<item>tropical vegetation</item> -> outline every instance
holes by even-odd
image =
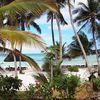
[[[76,0],[40,0],[0,0],[0,52],[4,52],[3,53],[7,52],[12,54],[15,70],[15,77],[0,75],[0,100],[56,100],[99,100],[100,90],[100,70],[99,57],[97,45],[98,44],[97,39],[99,39],[100,37],[100,4],[99,0],[86,0],[87,4],[80,2],[79,3],[78,8],[74,7]],[[19,66],[21,66],[21,61],[22,59],[27,62],[29,63],[29,64],[36,73],[36,74],[32,76],[37,80],[36,84],[30,84],[28,88],[26,88],[26,91],[20,91],[20,87],[23,85],[21,80],[19,78],[18,80],[17,61],[17,57],[19,57]],[[51,23],[52,45],[47,47],[46,44],[40,35],[35,33],[30,32],[25,30],[27,27],[30,31],[30,27],[33,26],[39,33],[43,33],[39,24],[35,22],[35,19],[39,18],[44,14],[48,15],[47,16],[47,22],[51,21]],[[84,59],[86,64],[85,67],[88,67],[88,69],[90,76],[85,76],[89,79],[87,80],[81,79],[81,77],[77,76],[79,74],[77,74],[80,69],[77,65],[72,66],[66,65],[64,67],[62,66],[64,58],[69,60],[79,56],[83,56]],[[23,47],[26,46],[32,46],[40,48],[42,48],[42,53],[45,55],[42,67],[40,67],[36,61],[22,53]],[[61,25],[69,25],[67,24],[71,24],[73,31],[76,34],[72,37],[72,41],[70,44],[66,45],[66,43],[63,44],[62,32]],[[94,50],[95,51],[97,62],[98,67],[98,71],[97,70],[91,70],[91,67],[87,58],[87,55],[94,54]],[[68,23],[64,17],[64,16],[61,11],[61,9],[66,8],[67,5],[70,19],[70,23]],[[58,29],[59,38],[57,42],[56,43],[55,37],[54,24],[54,20],[56,21]],[[88,26],[89,33],[90,31],[93,36],[93,37],[90,41],[88,38],[85,31]],[[71,73],[67,74],[63,72],[67,70],[66,69],[71,72],[75,72],[76,74],[77,75],[73,75],[73,73]],[[75,27],[75,22],[78,26],[78,28]],[[98,75],[96,76],[94,74],[98,72]],[[67,34],[66,37],[68,36]]]

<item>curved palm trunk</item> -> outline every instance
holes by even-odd
[[[86,53],[81,42],[79,37],[76,31],[75,27],[73,23],[71,10],[70,4],[70,0],[68,0],[69,13],[70,17],[71,24],[74,32],[78,41],[83,54],[84,58],[85,58],[85,62],[88,68],[88,69],[90,73],[90,68],[87,58]]]
[[[15,73],[15,77],[17,77],[17,64],[16,57],[14,53],[12,53],[13,55],[14,61]]]
[[[59,33],[59,38],[60,50],[59,60],[61,63],[62,59],[62,36],[60,24],[56,14],[55,15],[57,24]]]

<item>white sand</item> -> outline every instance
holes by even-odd
[[[33,75],[37,75],[36,74],[32,69],[33,68],[28,68],[28,69],[23,71],[23,74],[20,74],[18,71],[18,78],[22,80],[22,87],[19,89],[22,90],[22,91],[27,89],[30,83],[31,84],[35,84],[35,80],[33,76]],[[2,75],[6,76],[4,75],[15,77],[15,71],[4,71],[6,72],[2,72],[1,71]]]
[[[27,89],[30,83],[31,84],[35,84],[35,80],[33,76],[33,75],[37,75],[36,74],[32,69],[33,68],[29,68],[23,71],[25,73],[23,74],[19,74],[18,72],[18,78],[22,80],[22,84],[23,84],[21,88],[20,87],[20,91],[21,89],[22,91]],[[72,72],[66,71],[63,73],[67,74],[71,74],[79,76],[82,80],[88,80],[89,74],[88,69],[86,68],[81,68],[80,67],[79,72]],[[2,75],[15,76],[15,72],[13,71],[7,71],[1,74],[4,74]]]

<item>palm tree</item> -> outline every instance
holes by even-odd
[[[53,25],[53,21],[55,18],[57,23],[59,35],[60,51],[60,56],[59,61],[62,61],[62,36],[60,24],[65,25],[67,25],[67,23],[64,19],[62,13],[61,15],[60,9],[62,6],[63,5],[64,5],[65,0],[56,0],[56,2],[59,8],[58,13],[51,12],[53,11],[48,12],[48,16],[47,21],[50,21],[51,19],[51,25],[52,37],[52,41],[54,46],[55,44],[54,34]],[[56,54],[55,53],[55,55],[56,55]]]
[[[21,30],[25,31],[25,24],[27,28],[30,28],[30,25],[34,27],[40,34],[41,32],[41,30],[38,24],[34,22],[34,19],[32,13],[29,12],[29,13],[24,14],[26,15],[16,14],[16,18],[15,18],[17,21],[19,25],[20,28],[21,26]],[[21,57],[19,57],[20,59],[19,63],[20,73],[22,73],[21,66]],[[21,44],[20,51],[21,53],[22,51],[22,46]],[[9,18],[9,20],[10,20],[10,19]],[[8,24],[9,24],[9,23],[8,22]],[[10,26],[11,26],[11,25],[10,24]],[[15,26],[16,26],[16,25],[15,24]]]
[[[90,71],[90,68],[87,58],[85,51],[83,47],[80,39],[77,32],[73,23],[72,13],[71,10],[71,5],[70,0],[68,0],[69,13],[70,17],[71,24],[74,32],[76,36],[80,46],[85,59],[85,61],[89,71]]]
[[[47,21],[48,23],[51,19],[51,25],[52,37],[52,42],[54,46],[55,44],[54,31],[53,26],[53,22],[55,18],[55,14],[51,11],[47,13],[48,17],[47,15]],[[64,19],[63,16],[59,10],[59,14],[57,14],[57,16],[59,20],[62,25],[67,25],[67,23]]]
[[[76,36],[73,36],[73,40],[68,46],[68,50],[66,55],[70,57],[71,58],[72,58],[83,55],[79,44],[77,39]],[[92,39],[90,42],[84,32],[81,31],[80,34],[78,34],[84,49],[85,49],[86,54],[88,55],[92,53],[92,49],[91,49],[93,46],[94,44]]]
[[[1,34],[0,35],[0,39],[1,37],[4,42],[10,41],[9,42],[11,43],[12,51],[14,52],[17,46],[19,46],[23,44],[24,46],[25,44],[32,45],[33,44],[37,46],[37,47],[41,47],[44,48],[43,39],[42,41],[41,37],[35,34],[28,32],[20,31],[12,30],[4,29],[0,29]],[[16,58],[13,52],[13,54],[15,64],[15,68],[16,74],[17,76],[17,71]],[[17,37],[16,35],[17,33]]]
[[[88,27],[86,26],[90,27],[88,28],[92,33],[95,46],[94,44],[95,47],[96,53],[97,62],[99,67],[98,71],[100,74],[100,63],[99,62],[97,49],[96,42],[96,37],[94,36],[98,35],[97,27],[100,26],[100,24],[97,22],[100,21],[100,14],[99,9],[100,11],[99,5],[100,7],[99,2],[100,1],[92,0],[87,0],[88,2],[86,6],[85,4],[80,2],[79,5],[81,5],[81,8],[78,8],[72,12],[75,14],[79,14],[74,18],[74,22],[77,22],[78,25],[80,25],[86,22],[85,26],[83,27]]]
[[[44,61],[44,65],[43,63],[42,67],[45,72],[47,72],[48,76],[51,80],[51,84],[53,80],[53,76],[54,77],[58,74],[56,73],[61,74],[61,67],[60,69],[61,65],[62,62],[60,62],[56,63],[55,60],[56,59],[55,52],[56,50],[57,58],[58,60],[60,56],[59,54],[60,50],[60,45],[57,41],[55,46],[53,46],[47,47],[45,51],[44,52],[45,56]],[[62,47],[62,51],[63,50],[62,52],[64,58],[65,50],[65,42]]]
[[[30,25],[34,27],[40,34],[41,32],[41,30],[38,24],[34,22],[33,16],[32,13],[26,13],[25,15],[17,14],[16,15],[13,21],[15,22],[12,22],[12,19],[8,16],[10,15],[6,15],[4,20],[7,19],[7,20],[4,24],[4,26],[10,26],[11,27],[12,26],[16,28],[17,30],[17,27],[20,27],[21,30],[25,31],[25,27],[30,28]],[[20,59],[19,63],[20,73],[22,73],[21,66],[21,57],[19,57]],[[22,52],[22,44],[19,51]]]

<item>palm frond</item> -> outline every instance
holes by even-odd
[[[81,8],[79,7],[80,8],[75,8],[72,12],[72,14],[76,14],[79,13],[79,12]]]
[[[88,5],[91,12],[93,12],[97,13],[97,10],[99,6],[99,2],[96,0],[88,0]]]
[[[77,23],[77,24],[79,27],[82,23],[87,22],[87,24],[85,24],[83,28],[85,28],[85,26],[89,24],[90,21],[89,18],[84,18],[86,19],[79,20]],[[88,19],[88,23],[87,21]]]
[[[59,22],[63,25],[68,25],[68,24],[65,20],[61,12],[59,10],[59,13],[57,14]]]
[[[32,20],[30,24],[40,33],[41,33],[41,30],[38,24],[33,21]]]
[[[58,10],[56,3],[52,0],[43,0],[45,1],[37,0],[29,0],[31,1],[27,0],[16,0],[12,2],[11,3],[0,8],[0,12],[1,16],[0,17],[2,17],[2,14],[7,13],[8,13],[13,16],[15,16],[16,13],[24,14],[28,11],[31,11],[32,13],[35,17],[35,18],[38,17],[44,12],[48,9],[53,10],[51,11],[57,12],[57,8]]]
[[[35,79],[39,81],[41,83],[48,83],[48,81],[45,75],[43,74],[38,73],[38,75],[33,75]]]
[[[76,57],[82,55],[82,52],[78,42],[76,38],[76,36],[74,36],[73,39],[74,41],[71,42],[69,46],[68,44],[68,50],[67,55],[70,57]],[[85,49],[86,54],[89,54],[91,50],[91,48],[94,44],[93,41],[89,41],[87,37],[84,32],[80,31],[80,34],[78,34],[84,49]]]
[[[53,17],[53,12],[49,11],[47,14],[47,22],[49,22]]]
[[[87,11],[89,11],[89,10],[88,6],[81,2],[79,2],[79,6],[80,4],[83,8],[84,9]]]
[[[44,48],[44,44],[42,38],[38,35],[28,32],[22,31],[13,30],[5,29],[0,29],[0,36],[5,42],[8,41],[12,44],[14,44],[12,45],[16,44],[20,46],[21,44],[26,45],[27,45],[31,46],[33,43],[34,46]]]

